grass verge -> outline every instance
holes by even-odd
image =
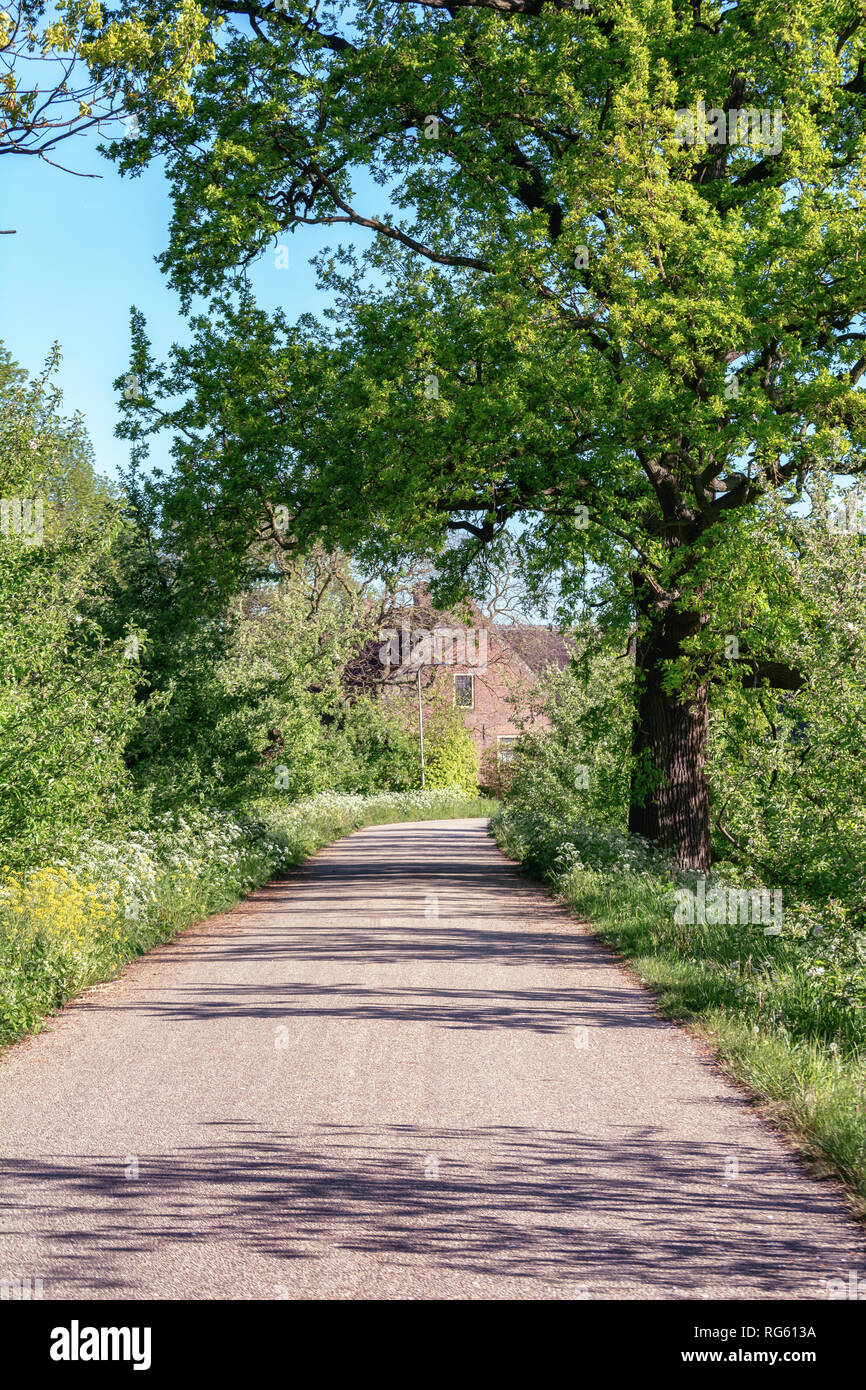
[[[486,815],[496,807],[491,801],[446,789],[362,796],[326,794],[287,806],[275,799],[256,803],[242,816],[203,811],[164,816],[147,830],[129,834],[122,843],[85,838],[65,861],[21,871],[0,865],[0,1047],[38,1029],[52,1012],[89,986],[115,977],[131,960],[200,919],[233,906],[246,893],[310,856],[318,849],[367,824]]]

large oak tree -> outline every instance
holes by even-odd
[[[329,271],[342,314],[331,328],[260,314],[243,295],[198,324],[193,343],[161,371],[148,364],[140,331],[134,356],[142,381],[130,433],[168,422],[179,427],[167,509],[202,549],[241,549],[262,524],[290,547],[319,539],[436,551],[450,534],[466,541],[448,563],[462,566],[519,524],[531,569],[556,571],[566,592],[592,558],[603,576],[595,594],[633,623],[636,679],[631,827],[673,849],[681,865],[709,864],[709,797],[705,772],[710,691],[730,664],[738,595],[725,591],[770,503],[796,503],[815,480],[864,468],[864,230],[866,17],[856,0],[592,0],[586,9],[556,0],[374,0],[366,6],[207,0],[201,11],[221,31],[213,58],[198,69],[185,112],[141,91],[142,140],[114,151],[132,171],[156,155],[166,157],[176,207],[164,267],[181,293],[227,295],[244,269],[301,224],[363,229],[371,239],[365,266],[340,255]],[[798,683],[756,634],[741,649],[746,680]]]

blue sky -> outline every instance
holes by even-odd
[[[102,177],[77,177],[29,156],[7,156],[3,161],[3,193],[0,226],[16,228],[16,235],[0,237],[0,339],[31,374],[39,369],[53,341],[60,341],[64,360],[59,376],[68,412],[81,409],[94,445],[98,472],[115,478],[128,462],[128,444],[113,437],[117,414],[113,379],[127,368],[129,352],[129,310],[132,303],[144,312],[155,355],[162,358],[173,341],[185,339],[185,327],[177,303],[154,259],[166,245],[171,209],[167,182],[155,165],[137,179],[121,178],[111,163],[97,153],[98,137],[71,140],[59,146],[54,157],[76,171]],[[271,250],[250,275],[260,303],[267,308],[281,305],[291,319],[304,311],[321,312],[324,303],[308,260],[324,245],[355,241],[345,228],[304,228],[283,239],[290,252],[288,270],[276,270]],[[155,448],[151,460],[161,461]]]

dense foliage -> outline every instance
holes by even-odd
[[[287,566],[260,547],[254,559],[257,582],[242,590],[202,586],[194,555],[175,553],[133,472],[123,489],[111,488],[97,476],[83,421],[65,416],[53,378],[56,350],[42,375],[31,382],[6,353],[0,359],[0,464],[3,517],[0,539],[0,734],[0,831],[9,863],[40,862],[83,833],[126,828],[146,829],[153,815],[200,807],[232,809],[271,792],[290,802],[321,792],[405,791],[421,784],[417,719],[405,704],[389,704],[346,681],[348,663],[375,637],[377,608],[347,558],[315,551]],[[456,730],[434,725],[428,731],[431,785],[475,790],[472,759]]]
[[[138,718],[135,700],[136,675],[105,620],[109,604],[105,565],[124,523],[120,506],[94,474],[89,445],[80,419],[63,417],[59,395],[51,386],[51,361],[42,376],[29,383],[5,353],[0,362],[0,490],[4,515],[0,542],[0,833],[7,857],[50,852],[57,838],[67,830],[113,820],[128,811],[132,784],[122,753]]]

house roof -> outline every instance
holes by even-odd
[[[491,635],[505,642],[534,673],[553,665],[563,670],[569,663],[571,656],[571,638],[554,628],[543,624],[500,623],[486,619],[475,602],[469,599],[464,605],[470,622],[474,621],[476,627],[485,627]],[[415,591],[414,602],[404,610],[404,614],[417,627],[449,626],[465,621],[455,614],[436,609],[432,603],[426,586],[419,585]]]
[[[557,630],[544,625],[522,624],[493,625],[490,630],[511,647],[532,671],[537,673],[552,666],[561,671],[568,666],[572,653],[571,643],[567,635]]]
[[[488,634],[516,657],[518,662],[534,674],[550,668],[562,670],[568,666],[572,652],[572,643],[568,635],[543,624],[509,624],[492,622],[484,618],[476,603],[469,601],[464,617],[434,608],[427,587],[419,584],[414,593],[414,601],[395,613],[392,621],[406,625],[413,631],[463,626],[468,618],[478,628],[485,628]],[[362,685],[382,680],[383,670],[379,655],[380,641],[373,640],[347,666],[346,674],[349,684]],[[411,658],[399,662],[388,670],[387,680],[414,673],[416,667]]]

